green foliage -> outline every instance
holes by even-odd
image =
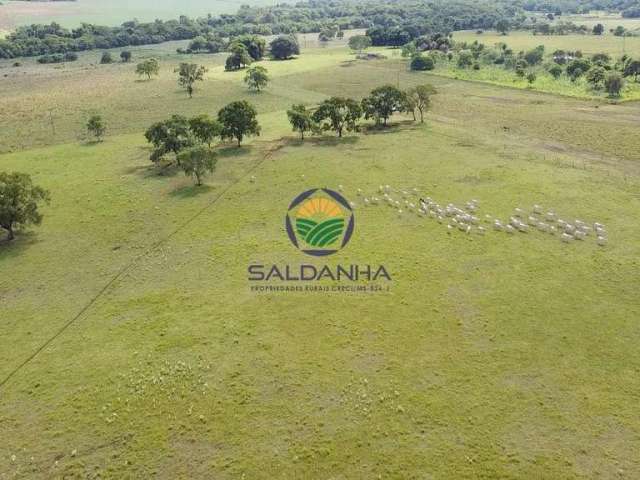
[[[113,58],[110,52],[103,52],[100,61],[101,64],[109,64],[113,63]]]
[[[591,58],[591,62],[595,65],[608,68],[611,61],[611,58],[609,54],[605,53],[596,53],[598,54],[594,54]]]
[[[533,66],[541,63],[544,57],[544,50],[545,50],[543,45],[536,46],[537,47],[526,52],[523,57],[526,61],[528,65],[532,65]]]
[[[406,94],[397,88],[391,85],[384,85],[373,90],[370,95],[362,100],[362,109],[366,119],[375,119],[377,125],[381,122],[386,126],[389,118],[396,112],[406,111],[407,99]]]
[[[318,36],[319,41],[322,42],[327,42],[333,40],[336,36],[338,34],[339,30],[335,25],[331,25],[331,26],[326,27],[321,30]]]
[[[191,63],[181,63],[175,71],[179,74],[178,83],[185,88],[190,98],[193,96],[194,87],[195,81],[204,81],[204,75],[207,71],[206,67]]]
[[[126,50],[125,50],[120,53],[120,55],[121,61],[124,63],[129,63],[132,59],[132,54],[130,51]]]
[[[136,73],[139,75],[146,75],[150,81],[152,75],[159,75],[159,64],[158,60],[154,58],[151,58],[137,64],[136,69]]]
[[[186,50],[178,49],[178,53],[207,53],[211,54],[220,52],[227,48],[227,45],[224,38],[214,33],[208,33],[205,35],[201,35],[196,37],[190,42],[188,47]]]
[[[315,125],[312,117],[312,113],[302,104],[294,105],[286,112],[290,123],[292,125],[293,131],[299,132],[302,140],[304,140],[305,132],[313,130]]]
[[[262,60],[265,54],[266,50],[266,44],[265,40],[261,37],[257,35],[244,35],[237,37],[233,38],[231,43],[235,45],[240,44],[244,46],[247,52],[253,61],[258,61]]]
[[[363,113],[360,104],[355,100],[349,98],[337,97],[332,97],[323,101],[313,115],[313,120],[319,125],[322,130],[332,130],[336,132],[339,137],[342,137],[344,131],[356,131],[358,127],[358,122]]]
[[[536,73],[532,71],[527,74],[526,77],[528,84],[531,85],[534,83],[537,78],[537,77]]]
[[[68,52],[64,54],[50,54],[44,55],[37,59],[38,63],[45,64],[55,63],[72,62],[78,60],[78,55],[74,52]]]
[[[249,68],[246,73],[244,80],[250,90],[254,90],[259,92],[268,84],[269,80],[268,72],[266,68],[261,66],[255,66]]]
[[[223,126],[221,134],[223,138],[232,139],[236,139],[239,147],[245,137],[251,135],[259,135],[261,130],[257,120],[257,113],[254,107],[246,101],[242,101],[236,101],[229,104],[221,109],[218,114],[218,120]]]
[[[165,159],[167,154],[172,153],[177,156],[180,151],[193,145],[194,141],[191,132],[189,122],[186,117],[179,115],[173,115],[170,119],[156,123],[149,127],[145,133],[145,137],[154,147],[151,157],[151,161],[158,164]]]
[[[341,34],[342,29],[366,28],[375,46],[386,45],[399,47],[421,36],[437,32],[447,34],[453,29],[488,29],[496,24],[504,32],[521,24],[524,18],[522,3],[516,0],[501,0],[494,2],[479,2],[472,0],[461,0],[454,2],[434,2],[427,0],[400,0],[393,2],[382,0],[370,0],[364,3],[347,0],[336,0],[329,2],[316,2],[278,3],[271,6],[241,6],[236,15],[209,16],[193,19],[183,16],[178,19],[145,23],[132,20],[113,27],[100,26],[84,23],[71,31],[55,23],[20,27],[0,41],[0,59],[97,49],[116,48],[180,40],[191,40],[189,47],[178,53],[218,52],[224,49],[224,38],[236,39],[245,35],[285,35],[295,33],[321,33],[322,38],[331,39]],[[261,57],[247,44],[251,55],[256,60]]]
[[[193,118],[188,121],[190,130],[194,137],[200,142],[210,147],[215,138],[221,136],[222,130],[222,125],[216,120],[206,114],[202,114]]]
[[[181,168],[187,176],[192,176],[197,186],[202,185],[202,177],[208,173],[212,173],[215,169],[217,161],[215,152],[213,152],[210,148],[200,145],[199,146],[195,146],[182,151],[178,155],[178,161]]]
[[[507,35],[507,34],[510,29],[510,23],[508,19],[504,18],[501,19],[500,19],[495,23],[495,27],[496,31],[503,35]]]
[[[426,56],[421,54],[417,54],[412,57],[410,64],[410,69],[416,71],[427,71],[435,69],[435,62],[431,56]]]
[[[40,187],[33,185],[30,175],[19,173],[12,173],[0,172],[0,227],[8,232],[8,240],[13,240],[15,237],[15,230],[26,226],[30,224],[39,225],[42,220],[42,215],[38,209],[39,203],[43,202],[48,203],[50,198],[49,193]]]
[[[238,70],[244,68],[254,62],[246,47],[243,43],[235,43],[230,46],[231,54],[226,60],[225,66],[225,70],[230,71]]]
[[[640,60],[631,60],[624,66],[624,76],[626,77],[630,76],[634,76],[635,81],[637,82],[640,75]]]
[[[372,45],[372,39],[366,35],[356,35],[349,38],[348,44],[350,49],[360,54]]]
[[[554,64],[548,70],[554,79],[559,79],[563,73],[563,69],[560,65]]]
[[[526,69],[527,69],[529,65],[527,61],[523,58],[518,60],[517,61],[514,68],[516,74],[520,77],[525,77],[526,73]]]
[[[278,37],[271,41],[270,46],[270,53],[273,59],[280,60],[287,60],[300,53],[299,45],[294,35],[284,35]]]
[[[580,58],[576,58],[569,63],[566,69],[567,74],[568,74],[572,81],[575,81],[586,72],[591,68],[591,64],[588,60]]]
[[[607,93],[612,97],[619,97],[623,88],[625,83],[622,75],[618,72],[611,72],[606,75],[604,82],[604,86]]]
[[[606,77],[607,71],[603,67],[599,66],[594,66],[586,73],[586,80],[595,88],[601,87]]]
[[[457,62],[457,66],[460,68],[466,68],[472,66],[474,62],[474,56],[470,50],[462,50],[458,53]]]
[[[595,35],[602,35],[604,31],[604,25],[600,23],[597,24],[593,26],[592,33]]]
[[[91,116],[88,121],[86,125],[87,131],[96,138],[97,141],[101,141],[106,131],[106,124],[102,116],[97,114]]]
[[[420,122],[424,124],[424,115],[431,105],[431,96],[437,93],[436,88],[430,84],[422,84],[424,85],[419,85],[408,90],[406,94],[407,109],[413,114],[415,119],[415,111],[418,110],[420,117]]]

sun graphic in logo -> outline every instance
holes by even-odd
[[[325,256],[335,253],[346,245],[350,239],[355,225],[353,211],[347,200],[337,192],[324,188],[308,190],[296,197],[290,205],[286,218],[286,227],[289,238],[294,245],[305,253],[315,256]]]

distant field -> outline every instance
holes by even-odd
[[[626,53],[636,57],[640,57],[640,37],[617,37],[610,34],[599,36],[590,35],[534,36],[531,32],[515,31],[505,36],[489,31],[482,34],[477,34],[473,31],[454,32],[454,40],[474,42],[475,40],[488,45],[493,45],[499,42],[505,42],[516,51],[531,49],[538,45],[544,44],[549,53],[557,49],[572,50],[581,50],[587,54],[591,54],[603,52],[618,56]]]
[[[558,17],[557,16],[556,23],[563,21],[570,21],[579,24],[587,25],[591,28],[598,23],[603,24],[606,32],[620,25],[629,30],[637,32],[640,31],[640,19],[636,18],[623,18],[617,14],[608,14],[605,12],[593,12],[589,14],[579,15],[569,15]]]
[[[176,43],[134,50],[134,59],[161,55],[161,75],[150,81],[138,81],[131,64],[96,65],[100,52],[84,53],[77,64],[40,66],[32,60],[17,68],[1,64],[0,170],[27,172],[52,194],[43,225],[0,247],[0,380],[15,369],[94,298],[90,308],[0,388],[0,479],[111,479],[497,479],[611,480],[640,478],[639,344],[640,172],[640,103],[610,104],[409,72],[394,50],[376,49],[390,58],[358,62],[340,42],[320,49],[310,40],[299,59],[283,62],[263,61],[273,81],[260,95],[246,91],[242,72],[223,72],[224,55],[192,56],[210,69],[191,101],[176,82]],[[217,170],[198,189],[178,171],[161,174],[151,166],[143,132],[150,123],[175,114],[215,114],[224,103],[243,98],[256,105],[264,132],[241,148],[220,146]],[[443,204],[479,199],[481,213],[506,219],[516,208],[540,203],[565,218],[605,222],[610,233],[608,247],[598,247],[592,239],[568,245],[546,233],[471,235],[447,232],[446,225],[384,206],[365,208],[356,188],[371,194],[383,183],[402,189],[416,188]],[[431,81],[439,91],[423,126],[397,114],[391,127],[338,138],[331,134],[299,141],[287,122],[286,109],[296,102],[314,105],[332,95],[360,97],[386,82],[403,88]],[[341,185],[357,206],[355,238],[340,254],[322,261],[301,255],[288,241],[282,223],[290,199],[309,187]],[[385,264],[394,278],[387,293],[259,294],[250,291],[245,273],[249,262],[284,264]],[[109,127],[104,143],[83,142],[83,124],[93,111],[103,114]]]
[[[141,21],[152,21],[156,19],[176,19],[181,15],[186,15],[191,17],[204,16],[208,14],[235,13],[243,2],[239,0],[113,0],[106,1],[95,0],[79,0],[75,2],[49,2],[3,1],[4,5],[0,6],[0,29],[12,29],[19,25],[35,23],[48,23],[54,21],[66,27],[78,26],[82,22],[96,23],[102,25],[118,25],[125,21],[136,18]],[[278,2],[274,0],[251,0],[250,5],[272,5]]]

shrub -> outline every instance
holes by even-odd
[[[432,58],[424,55],[416,54],[418,55],[414,55],[410,63],[411,70],[418,71],[425,71],[434,70],[435,64]]]
[[[113,59],[111,54],[108,52],[104,52],[102,55],[100,62],[102,64],[109,64],[113,63]]]

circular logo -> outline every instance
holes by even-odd
[[[326,188],[305,191],[296,197],[289,206],[285,220],[287,233],[294,246],[310,256],[324,256],[333,254],[345,247],[353,234],[355,223],[353,209],[341,194]]]

